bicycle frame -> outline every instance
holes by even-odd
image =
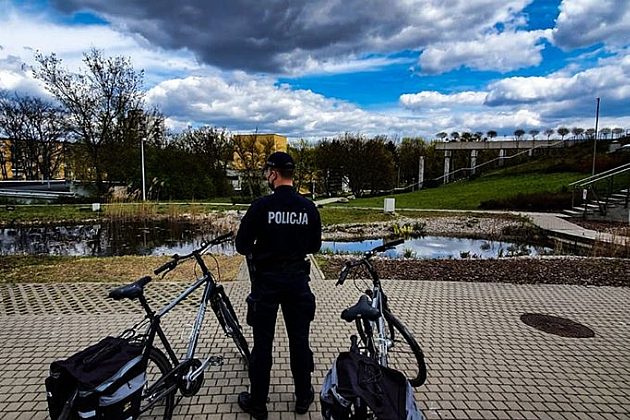
[[[144,357],[148,358],[149,352],[157,335],[162,343],[174,367],[170,372],[159,379],[150,388],[161,386],[163,382],[175,375],[194,358],[196,349],[207,307],[211,300],[221,292],[222,286],[217,284],[212,275],[199,256],[198,261],[204,274],[178,296],[156,313],[150,307],[144,295],[139,296],[139,300],[146,313],[146,317],[149,321],[146,336]],[[194,322],[190,336],[186,354],[183,359],[179,360],[168,340],[161,326],[161,319],[196,290],[203,286],[205,287]],[[215,356],[208,356],[197,369],[186,374],[183,378],[186,382],[191,382],[204,372],[210,363],[217,360]],[[177,381],[173,385],[154,398],[154,403],[177,387]]]
[[[373,350],[378,356],[378,361],[381,366],[387,367],[387,353],[392,344],[386,333],[386,329],[384,313],[386,298],[383,291],[379,276],[373,266],[367,259],[362,262],[365,265],[371,277],[373,285],[371,291],[372,307],[378,310],[381,316],[375,321],[367,321],[370,325],[371,335]],[[376,343],[374,343],[375,336],[372,332],[376,329]]]

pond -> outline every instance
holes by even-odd
[[[210,225],[166,221],[164,222],[136,223],[125,222],[85,224],[69,226],[65,225],[11,228],[0,229],[0,255],[13,255],[18,254],[37,255],[92,256],[156,255],[187,254],[206,240],[226,232],[215,232]],[[394,258],[402,257],[429,258],[495,258],[503,256],[524,255],[536,255],[553,253],[553,249],[526,244],[519,244],[510,242],[435,236],[427,236],[419,238],[408,239],[394,250],[388,251],[387,256]],[[363,252],[381,244],[382,240],[365,240],[353,242],[324,241],[322,248],[323,253],[354,253]],[[229,242],[214,248],[214,252],[233,256],[235,252],[233,244]]]
[[[530,256],[553,254],[552,248],[528,244],[503,241],[493,241],[489,240],[439,236],[423,236],[423,237],[407,239],[395,248],[380,255],[395,258],[447,259],[475,258],[486,259],[510,256],[532,255]],[[322,245],[322,252],[337,254],[359,253],[367,251],[382,244],[383,240],[364,240],[351,242],[331,241],[324,241]]]
[[[39,255],[87,256],[159,255],[187,254],[202,243],[204,239],[209,239],[226,232],[214,232],[211,226],[196,225],[191,223],[173,222],[135,223],[131,222],[101,223],[66,226],[47,226],[10,228],[0,229],[0,255],[12,255],[16,254]],[[225,243],[212,249],[217,253],[231,255],[235,253],[232,243]]]

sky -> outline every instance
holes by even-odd
[[[35,52],[54,53],[73,71],[81,70],[83,53],[95,47],[107,56],[128,56],[136,70],[145,70],[146,105],[157,107],[167,118],[167,124],[173,131],[210,124],[236,133],[271,132],[287,136],[290,140],[330,138],[348,132],[367,136],[386,135],[397,139],[420,136],[431,140],[437,132],[495,131],[501,136],[511,136],[516,129],[544,131],[562,126],[591,128],[595,126],[596,98],[601,98],[599,127],[630,129],[630,0],[179,0],[175,2],[163,0],[0,0],[0,90],[46,96],[43,86],[32,77]]]

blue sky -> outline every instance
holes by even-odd
[[[82,54],[94,46],[106,54],[129,56],[135,68],[145,70],[146,104],[160,108],[173,130],[200,125],[222,126],[233,132],[277,132],[293,139],[330,137],[351,131],[367,135],[420,136],[430,139],[439,131],[494,131],[510,136],[516,129],[539,130],[564,126],[594,127],[595,97],[601,97],[600,127],[630,127],[630,2],[623,0],[452,0],[439,2],[424,0],[395,1],[337,0],[234,0],[227,2],[200,0],[134,0],[50,0],[30,1],[0,0],[0,89],[40,95],[47,94],[31,74],[34,51],[57,54],[70,69],[80,69]]]

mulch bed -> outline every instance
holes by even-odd
[[[401,259],[396,260],[378,259],[373,260],[380,277],[384,279],[461,281],[476,282],[500,282],[522,284],[563,284],[630,287],[630,260],[614,258],[570,257],[547,257],[533,258],[512,258],[481,260],[476,259],[464,260],[423,260]],[[330,256],[325,258],[322,269],[326,279],[336,279],[344,263],[349,257]],[[361,278],[368,278],[365,273]]]

